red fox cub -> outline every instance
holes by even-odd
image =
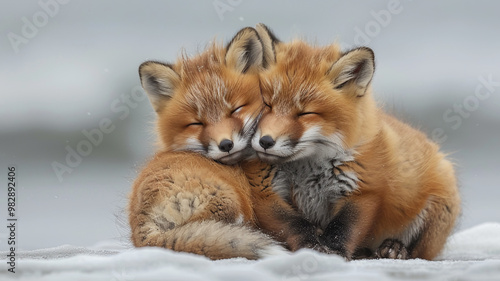
[[[248,180],[240,167],[219,164],[236,164],[253,153],[250,142],[263,105],[259,85],[258,73],[266,64],[260,38],[254,28],[246,28],[239,31],[225,49],[215,44],[198,56],[191,58],[182,57],[173,65],[151,61],[143,63],[139,70],[142,84],[158,116],[157,128],[162,151],[145,167],[134,184],[129,206],[129,216],[132,232],[132,240],[135,246],[155,246],[205,255],[213,259],[240,257],[255,259],[262,257],[269,253],[284,250],[272,239],[257,228],[285,243],[290,250],[308,247],[326,251],[319,243],[315,226],[299,215],[296,211],[269,188],[270,178],[266,173],[267,165],[255,161],[247,164]]]
[[[363,47],[342,53],[338,46],[313,47],[301,41],[282,43],[262,24],[257,28],[264,44],[264,52],[270,65],[260,73],[261,89],[266,109],[261,118],[252,141],[252,146],[257,152],[259,158],[274,165],[273,190],[291,204],[308,220],[318,226],[322,243],[348,259],[360,257],[393,258],[405,259],[412,258],[433,259],[441,251],[446,240],[453,228],[460,211],[460,201],[453,166],[439,150],[438,145],[430,141],[424,134],[389,115],[376,106],[370,86],[375,67],[373,50]]]
[[[270,237],[258,230],[250,186],[246,176],[238,166],[228,166],[219,163],[233,164],[252,153],[249,143],[262,104],[257,73],[262,65],[262,46],[254,29],[242,29],[225,49],[215,44],[194,58],[181,57],[174,66],[151,61],[141,64],[139,71],[142,84],[158,115],[158,129],[161,146],[160,152],[144,168],[134,183],[129,205],[129,220],[132,232],[131,238],[135,247],[154,246],[204,255],[212,259],[243,257],[250,259],[257,259],[273,252],[285,250]]]

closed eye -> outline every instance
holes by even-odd
[[[237,113],[246,105],[242,105],[238,107],[232,111],[231,110],[231,114]]]
[[[186,126],[186,127],[195,126],[203,126],[203,123],[199,122],[194,122],[192,123],[191,123],[187,125]]]
[[[312,114],[317,115],[319,114],[315,112],[302,112],[304,113],[299,113],[298,115],[299,117],[307,115],[314,115]]]
[[[270,105],[264,101],[263,100],[264,105],[269,108],[272,109],[271,105]]]

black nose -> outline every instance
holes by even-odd
[[[220,143],[219,145],[219,149],[223,152],[229,152],[233,147],[234,146],[232,141],[227,139],[223,139]]]
[[[271,136],[267,135],[265,136],[264,136],[259,140],[259,144],[265,149],[268,149],[274,146],[275,144],[275,142]]]

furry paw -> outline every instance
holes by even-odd
[[[379,247],[376,251],[375,254],[375,258],[379,258],[400,259],[410,259],[408,251],[406,247],[401,241],[394,239],[386,239]]]

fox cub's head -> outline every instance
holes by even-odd
[[[270,65],[260,73],[261,89],[266,108],[262,116],[252,141],[252,146],[262,160],[269,162],[285,162],[310,157],[325,156],[335,158],[350,155],[355,146],[363,141],[363,136],[371,133],[370,120],[374,115],[375,106],[370,93],[370,84],[374,71],[374,55],[371,49],[363,47],[342,53],[337,45],[322,47],[313,47],[301,41],[286,43],[279,42],[273,34],[263,25],[258,25],[257,29],[264,45],[265,56]]]
[[[252,28],[246,28],[239,31],[225,48],[215,44],[199,55],[189,58],[182,56],[174,65],[151,61],[145,62],[140,66],[139,71],[142,85],[158,115],[158,129],[160,142],[164,150],[174,151],[185,150],[195,151],[220,162],[227,164],[235,163],[251,154],[250,140],[253,134],[258,117],[262,107],[262,100],[259,88],[258,73],[261,69],[264,61],[261,41],[256,31]]]

